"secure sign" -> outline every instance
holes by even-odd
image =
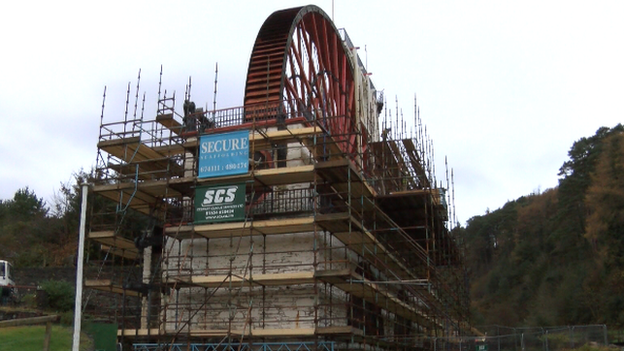
[[[199,165],[198,178],[206,178],[230,175],[241,174],[248,172],[249,158],[249,131],[244,130],[234,132],[205,135],[200,137]]]
[[[243,220],[245,217],[245,183],[236,184],[200,187],[196,188],[195,199],[195,223],[208,223],[232,221]]]

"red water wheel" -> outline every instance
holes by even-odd
[[[353,157],[357,151],[353,68],[349,59],[347,49],[333,23],[321,9],[315,6],[306,6],[278,11],[269,16],[262,26],[256,39],[249,64],[246,83],[244,103],[247,110],[266,111],[262,113],[246,114],[248,120],[290,118],[294,116],[302,116],[323,126],[342,151]]]

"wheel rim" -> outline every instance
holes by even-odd
[[[278,11],[269,16],[261,28],[256,39],[250,60],[247,77],[244,102],[245,106],[266,104],[269,109],[280,108],[295,112],[297,116],[304,116],[310,121],[315,120],[320,123],[339,145],[342,152],[353,154],[356,150],[356,139],[354,115],[354,89],[353,68],[339,33],[327,15],[317,6],[306,6]],[[276,117],[264,115],[264,120]]]

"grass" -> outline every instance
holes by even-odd
[[[42,350],[45,336],[45,326],[35,326],[13,327],[0,328],[0,350],[38,351]],[[50,345],[50,351],[66,351],[72,349],[73,329],[70,327],[66,327],[54,325],[52,327]],[[80,350],[85,351],[92,349],[92,341],[82,332]]]

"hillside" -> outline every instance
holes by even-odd
[[[624,128],[618,124],[615,128],[601,128],[593,136],[576,141],[568,153],[569,158],[560,169],[560,179],[558,187],[519,198],[490,213],[470,219],[464,231],[467,264],[470,277],[473,323],[477,325],[496,324],[514,326],[535,326],[602,323],[620,327],[624,324],[624,206]]]
[[[79,191],[76,186],[62,185],[52,204],[47,204],[27,187],[16,191],[13,199],[5,200],[0,200],[0,258],[11,261],[17,267],[73,266],[77,247],[77,239],[79,216]],[[77,180],[85,175],[77,175]]]

